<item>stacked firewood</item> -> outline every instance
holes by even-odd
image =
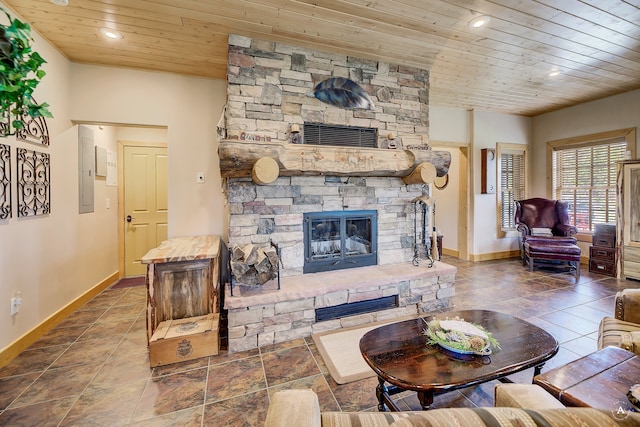
[[[250,285],[262,285],[268,281],[277,277],[278,267],[278,256],[274,247],[263,248],[252,244],[248,244],[244,246],[234,245],[231,249],[231,269],[235,280],[241,284]]]

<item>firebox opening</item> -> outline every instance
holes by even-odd
[[[304,236],[305,258],[303,273],[310,273],[374,265],[377,265],[377,210],[364,210],[362,211],[337,211],[308,213],[304,214]]]

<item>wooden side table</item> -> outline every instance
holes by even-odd
[[[194,236],[168,239],[142,257],[141,262],[147,265],[147,337],[149,342],[153,334],[160,323],[167,320],[203,316],[220,311],[219,266],[220,236]]]
[[[626,395],[631,386],[637,382],[640,375],[640,359],[633,353],[617,347],[607,347],[598,351],[540,375],[535,376],[533,382],[541,386],[566,406],[581,407],[590,407],[605,410],[614,410],[622,405],[627,410],[631,410],[632,406]]]

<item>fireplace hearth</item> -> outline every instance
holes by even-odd
[[[377,264],[377,210],[360,210],[358,211],[334,211],[306,213],[303,218],[304,240],[304,261],[303,274],[375,265]]]

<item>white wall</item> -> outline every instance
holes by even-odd
[[[447,151],[451,153],[451,161],[449,177],[449,182],[446,188],[441,190],[432,186],[432,196],[436,198],[436,227],[443,236],[443,248],[455,251],[459,250],[458,240],[459,236],[459,222],[465,218],[468,212],[460,210],[459,192],[464,190],[465,186],[460,181],[461,160],[466,161],[466,157],[461,159],[460,147],[470,146],[472,134],[472,111],[447,107],[430,106],[430,142],[434,150]]]
[[[473,117],[473,170],[472,174],[473,192],[473,206],[474,212],[471,229],[473,236],[471,254],[480,254],[518,250],[518,238],[510,237],[498,239],[497,234],[497,205],[499,193],[491,194],[481,194],[481,161],[480,150],[484,148],[496,148],[496,143],[505,143],[526,145],[531,143],[533,139],[532,119],[527,117],[494,113],[475,111]]]
[[[79,215],[78,210],[78,159],[77,128],[72,125],[69,112],[71,75],[69,62],[38,35],[33,33],[34,40],[33,47],[47,62],[43,68],[47,73],[33,95],[38,102],[48,102],[54,118],[46,120],[50,138],[50,146],[17,141],[12,137],[0,138],[0,142],[11,146],[13,217],[0,222],[0,320],[0,350],[5,348],[79,296],[117,271],[116,209],[107,210],[102,202],[96,203],[95,212]],[[16,147],[48,153],[50,157],[50,186],[51,214],[25,218],[17,218]],[[102,179],[95,181],[95,192],[102,201],[109,197],[115,200],[113,189],[106,187]],[[22,292],[23,302],[17,315],[11,317],[9,300],[16,290]],[[95,144],[108,147],[112,140],[97,137]]]
[[[440,107],[431,105],[429,109],[429,137],[430,141],[440,141],[461,143],[463,145],[470,144],[472,135],[472,111],[447,107]]]
[[[440,150],[445,148],[447,143],[456,143],[467,144],[470,148],[470,156],[472,163],[470,171],[470,186],[471,202],[469,206],[471,218],[469,251],[472,259],[483,255],[518,250],[517,238],[497,238],[497,194],[481,194],[481,163],[480,150],[484,148],[496,148],[497,143],[531,144],[533,140],[533,122],[531,118],[513,115],[430,106],[430,140]],[[457,220],[459,215],[467,216],[467,212],[460,212],[457,195],[461,188],[458,179],[458,170],[460,158],[459,152],[452,156],[452,166],[450,170],[450,184],[444,193],[435,189],[434,194],[437,199],[437,225],[444,235],[443,244],[444,248],[457,249],[457,240],[452,242],[453,236],[457,237]]]
[[[169,142],[169,232],[170,236],[210,234],[226,235],[226,219],[221,177],[219,173],[215,127],[226,99],[226,82],[173,75],[76,64],[72,64],[34,32],[34,47],[48,62],[44,67],[47,74],[33,96],[40,102],[48,102],[55,118],[47,120],[51,143],[48,148],[4,138],[0,142],[11,145],[13,157],[17,145],[51,154],[51,214],[41,217],[18,219],[14,209],[14,217],[0,222],[0,315],[6,320],[0,323],[0,352],[71,302],[118,271],[117,228],[117,187],[107,186],[103,177],[95,180],[95,213],[78,214],[77,129],[72,122],[155,126],[166,127],[164,140]],[[117,152],[117,139],[153,139],[159,137],[148,130],[90,126],[94,131],[95,144]],[[15,291],[22,291],[23,303],[15,317],[9,317],[9,301]],[[203,172],[207,175],[205,184],[196,184],[196,172]],[[13,204],[16,205],[16,183],[12,187]],[[11,166],[15,172],[15,158]]]
[[[618,95],[537,116],[533,120],[534,129],[533,150],[533,169],[539,172],[532,175],[532,196],[549,197],[546,187],[546,143],[553,140],[601,132],[633,127],[640,128],[640,89]],[[640,144],[636,140],[636,155],[640,156]]]
[[[71,119],[81,121],[160,126],[167,126],[169,163],[169,236],[217,234],[227,237],[226,217],[217,151],[218,143],[215,126],[226,100],[226,82],[220,80],[202,79],[165,73],[157,73],[78,64],[71,64]],[[205,184],[196,183],[196,172],[205,172]]]

